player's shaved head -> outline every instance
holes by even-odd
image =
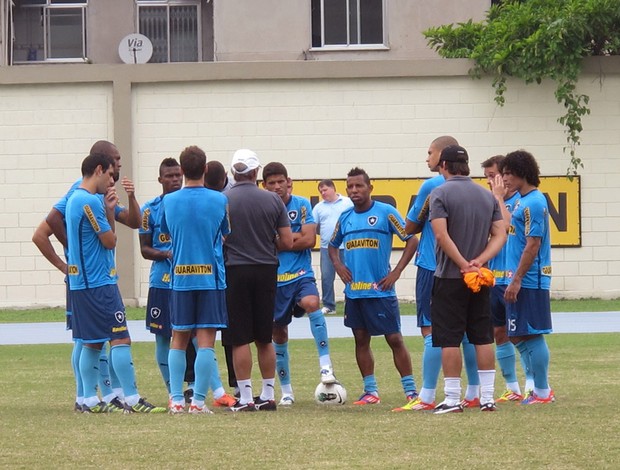
[[[455,145],[458,146],[459,144],[457,140],[453,137],[452,136],[444,135],[445,136],[436,137],[438,138],[434,139],[431,145],[435,146],[439,151],[440,151],[449,146]]]

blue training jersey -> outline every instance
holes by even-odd
[[[285,285],[305,277],[314,277],[311,262],[311,248],[299,251],[282,251],[278,253],[278,257],[279,263],[277,275],[277,282],[278,286]],[[291,227],[293,233],[301,232],[302,226],[315,223],[310,202],[306,199],[302,197],[291,195],[287,204],[286,208]]]
[[[65,217],[67,203],[70,197],[76,189],[80,186],[82,182],[82,177],[72,184],[72,185],[65,195],[61,197],[61,198],[53,207],[60,212],[63,217]],[[125,208],[120,202],[115,208],[115,219],[118,220],[118,216]],[[96,194],[96,196],[104,200],[104,194]]]
[[[493,272],[495,279],[495,285],[508,285],[510,281],[507,276],[506,267],[507,244],[505,244],[497,255],[489,261],[488,266]],[[504,204],[508,211],[512,214],[516,203],[520,198],[520,194],[516,192],[509,198],[504,200]]]
[[[421,186],[415,200],[414,204],[409,211],[406,218],[412,222],[422,226],[419,244],[414,259],[415,265],[434,272],[436,269],[435,237],[429,219],[430,197],[432,190],[444,183],[445,179],[441,174],[425,181]]]
[[[151,235],[152,248],[162,251],[168,251],[172,249],[172,244],[168,233],[162,232],[161,227],[161,220],[163,216],[162,201],[164,196],[160,195],[146,202],[141,209],[142,218],[139,230],[139,234]],[[169,259],[153,261],[151,266],[148,286],[161,289],[171,289],[171,275],[172,261]]]
[[[372,205],[366,212],[356,212],[353,208],[344,212],[340,217],[329,245],[337,248],[344,243],[344,263],[352,274],[352,282],[346,285],[344,292],[347,298],[367,298],[390,297],[395,295],[394,286],[389,290],[380,290],[377,283],[390,272],[390,257],[392,250],[393,234],[397,235],[402,240],[406,240],[412,237],[405,233],[403,219],[393,206],[374,200]]]
[[[512,275],[516,271],[527,241],[528,236],[541,238],[541,244],[538,252],[530,268],[522,280],[521,286],[527,288],[549,290],[551,281],[551,252],[549,218],[548,206],[546,198],[537,188],[526,195],[522,195],[515,205],[512,215],[511,225],[508,234],[506,264],[508,277],[512,280]]]
[[[163,197],[163,216],[161,220],[161,232],[170,234],[173,254],[172,273],[172,289],[178,291],[207,290],[224,290],[226,286],[223,252],[223,237],[230,233],[230,226],[228,214],[228,201],[225,195],[201,186],[193,186],[180,189]]]
[[[80,290],[116,284],[117,277],[114,254],[114,250],[105,248],[99,239],[99,234],[112,230],[107,218],[104,202],[99,194],[92,194],[84,188],[78,188],[73,191],[66,204],[65,220],[67,228],[68,252],[68,277],[70,290]]]

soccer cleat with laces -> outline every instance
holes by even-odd
[[[337,378],[336,380],[333,370],[334,369],[330,366],[323,366],[320,371],[321,381],[321,383],[326,384],[332,384],[337,382]]]
[[[448,404],[444,401],[435,407],[433,413],[436,414],[459,413],[463,413],[463,407],[461,402],[451,405]]]
[[[284,394],[278,404],[281,406],[290,406],[294,404],[295,400],[293,395],[291,394]]]
[[[509,389],[507,389],[496,401],[496,403],[504,403],[514,401],[521,401],[525,398],[520,394]]]
[[[466,399],[463,399],[460,403],[463,408],[476,408],[480,406],[480,401],[478,397],[474,397],[474,398],[470,400]]]
[[[233,412],[252,412],[256,411],[256,409],[253,402],[242,404],[238,399],[235,404],[233,406],[229,407],[229,410]]]
[[[75,402],[74,407],[74,411],[78,413],[81,413],[82,411],[82,405],[78,404],[80,403]]]
[[[393,412],[414,411],[422,411],[433,410],[436,406],[435,402],[427,403],[422,401],[419,396],[415,396],[417,397],[412,398],[408,403],[401,407],[395,408],[392,410]]]
[[[91,406],[89,406],[85,404],[83,404],[81,408],[83,414],[84,413],[93,414],[108,413],[107,409],[107,405],[108,404],[103,401],[101,401],[95,405]]]
[[[185,413],[185,407],[184,403],[177,403],[170,401],[169,404],[168,410],[169,414],[175,415],[176,414],[181,414]]]
[[[521,405],[545,404],[554,403],[555,397],[551,392],[547,398],[542,398],[537,395],[532,391],[522,402],[521,400]]]
[[[380,400],[379,396],[375,395],[366,392],[362,394],[358,400],[353,402],[354,405],[362,405],[379,404],[381,400]]]
[[[497,411],[497,407],[495,403],[496,402],[488,402],[480,405],[480,410],[484,412],[495,411]]]
[[[256,409],[256,410],[263,411],[275,411],[277,410],[277,406],[275,402],[275,400],[264,400],[260,398],[260,396],[256,397],[254,397],[254,405]]]
[[[225,393],[225,394],[218,398],[213,400],[212,406],[217,407],[225,407],[227,408],[233,406],[236,402],[237,400],[233,397],[232,396]]]
[[[162,407],[158,407],[150,403],[144,398],[140,398],[138,402],[132,406],[125,404],[124,408],[124,412],[128,414],[133,413],[165,413],[167,412],[166,408]]]
[[[192,404],[191,403],[188,410],[188,414],[215,414],[205,405],[202,406],[202,407]]]
[[[109,413],[124,412],[125,408],[124,404],[122,403],[118,397],[116,397],[106,404],[106,412]]]

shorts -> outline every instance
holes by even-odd
[[[429,270],[418,266],[416,277],[416,285],[415,289],[416,299],[417,327],[431,327],[431,299],[434,280],[434,271]]]
[[[361,298],[354,299],[346,298],[345,302],[344,325],[352,329],[365,329],[371,336],[386,335],[396,333],[400,333],[401,329],[400,316],[398,301],[396,296],[389,297]]]
[[[516,336],[523,336],[544,334],[548,334],[552,332],[552,324],[550,308],[550,290],[540,289],[521,288],[517,296],[517,301],[514,303],[506,303],[507,331],[509,337]]]
[[[172,335],[170,317],[170,306],[171,290],[151,287],[148,292],[148,296],[146,310],[146,327],[151,333],[170,338]]]
[[[65,308],[66,314],[66,330],[71,330],[72,328],[72,317],[71,296],[71,292],[67,281],[65,279],[66,287],[66,304]]]
[[[222,344],[234,346],[249,344],[254,342],[265,343],[272,343],[273,318],[277,281],[277,265],[234,265],[226,267],[226,279],[227,285],[226,296],[228,312],[229,328],[222,331]]]
[[[490,290],[490,305],[492,317],[492,323],[494,327],[502,327],[506,325],[506,304],[504,298],[504,293],[506,289],[507,285],[494,285]]]
[[[431,306],[432,314],[432,327],[433,331],[432,338],[434,347],[460,347],[465,333],[466,333],[470,343],[475,345],[492,344],[494,340],[490,308],[490,295],[488,287],[482,287],[478,293],[472,292],[466,285],[463,279],[449,279],[436,277],[434,283]]]
[[[314,296],[319,297],[319,293],[317,288],[315,279],[312,277],[305,277],[284,285],[277,287],[276,294],[273,320],[276,325],[281,326],[285,326],[291,323],[293,316],[298,317],[303,316],[304,312],[302,308],[297,305],[300,300],[307,296]]]
[[[72,316],[73,338],[82,340],[83,344],[98,343],[129,338],[129,334],[126,322],[125,309],[117,284],[71,291],[72,307]]]
[[[228,323],[226,303],[226,295],[225,290],[200,290],[180,291],[172,290],[170,297],[170,325],[173,330],[191,330],[197,328],[202,329],[206,328],[223,329],[227,328]]]

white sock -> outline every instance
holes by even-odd
[[[274,400],[275,394],[274,388],[275,382],[275,377],[268,379],[263,379],[262,384],[262,389],[260,397],[263,400]]]
[[[240,390],[240,398],[239,400],[241,404],[245,404],[253,402],[253,396],[251,379],[247,379],[245,380],[237,380],[238,385]]]
[[[293,395],[293,391],[292,386],[291,384],[287,384],[285,385],[281,385],[281,390],[284,396],[285,395]]]
[[[458,404],[461,400],[461,381],[460,377],[452,378],[446,377],[444,379],[444,383],[445,403],[449,406],[453,406]]]
[[[213,390],[213,398],[217,400],[218,399],[222,397],[225,393],[225,391],[223,387],[220,387],[215,390]]]
[[[521,395],[521,390],[519,385],[518,382],[512,382],[506,384],[508,389],[517,394]]]
[[[495,376],[496,372],[494,368],[491,370],[478,370],[479,375],[481,384],[480,385],[480,394],[481,392],[480,401],[481,405],[494,402],[494,388]]]

